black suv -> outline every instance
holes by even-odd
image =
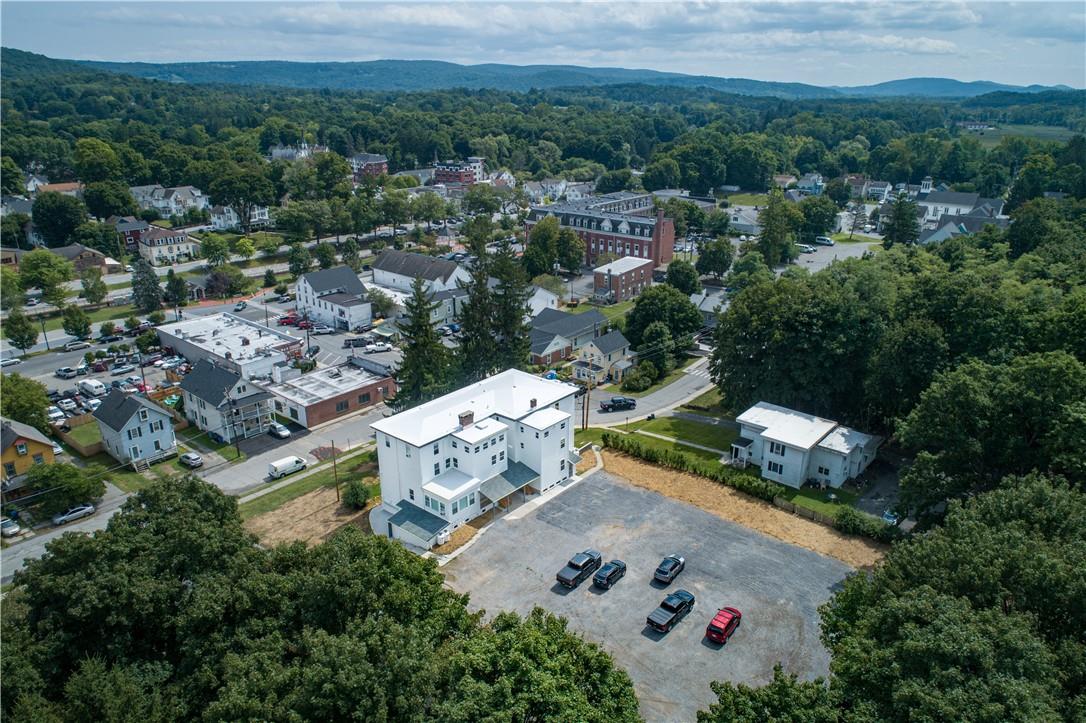
[[[576,588],[580,583],[592,575],[602,565],[602,554],[591,548],[573,556],[564,568],[557,573],[556,578],[559,583],[570,589]]]
[[[636,400],[628,397],[613,397],[609,400],[604,400],[600,402],[600,407],[601,411],[606,412],[622,410],[631,410],[636,408]]]

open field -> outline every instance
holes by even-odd
[[[1076,134],[1068,128],[1055,126],[1019,124],[1006,124],[993,129],[980,132],[963,132],[963,135],[970,135],[976,137],[982,145],[989,148],[997,145],[1005,137],[1018,136],[1045,141],[1065,142]]]
[[[671,417],[661,417],[645,422],[638,427],[639,431],[647,431],[702,445],[727,452],[737,435],[735,428]]]
[[[756,206],[765,206],[768,202],[768,195],[764,193],[760,194],[748,193],[738,193],[727,196],[727,201],[733,205]]]
[[[582,303],[575,307],[565,309],[569,312],[575,314],[585,313],[591,309],[596,309],[609,321],[626,316],[632,309],[634,305],[634,300],[630,300],[625,302],[604,306],[596,306],[586,303]]]
[[[244,524],[247,530],[257,535],[261,543],[268,546],[299,541],[311,545],[324,541],[337,530],[345,525],[354,525],[369,533],[368,513],[379,500],[372,499],[362,511],[348,508],[341,504],[334,487],[323,486],[312,490],[289,501],[278,508],[247,519]]]
[[[279,508],[292,500],[322,488],[332,489],[333,496],[337,471],[341,490],[349,479],[360,477],[369,482],[371,498],[377,497],[380,493],[380,485],[374,474],[377,466],[371,459],[369,452],[337,459],[335,471],[331,463],[325,463],[314,472],[292,483],[240,505],[239,511],[244,521]]]

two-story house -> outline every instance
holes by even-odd
[[[346,265],[307,273],[301,276],[296,285],[296,302],[298,310],[312,321],[325,324],[337,330],[350,330],[369,325],[372,320],[372,305],[366,297],[366,288],[351,268]]]
[[[140,235],[138,247],[140,256],[154,266],[169,266],[198,257],[200,252],[200,244],[198,240],[181,230],[167,229],[153,225]]]
[[[25,474],[36,465],[50,464],[54,462],[53,441],[34,427],[6,418],[0,418],[0,465],[2,465],[2,498],[5,503],[18,495],[25,482]]]
[[[137,251],[139,242],[144,232],[148,231],[152,227],[145,221],[132,216],[112,216],[105,223],[114,227],[119,235],[123,240],[124,248],[129,251]]]
[[[130,187],[130,191],[137,204],[142,209],[154,209],[164,216],[178,216],[183,215],[190,210],[207,210],[210,205],[208,198],[201,190],[192,186],[164,187],[159,184]]]
[[[740,466],[752,464],[761,466],[761,477],[798,489],[808,481],[836,488],[862,473],[874,459],[882,439],[849,428],[835,422],[765,402],[759,402],[737,417],[741,435],[732,444],[731,463]]]
[[[415,278],[422,278],[428,292],[433,294],[458,288],[461,282],[466,284],[470,279],[470,274],[453,261],[415,253],[386,249],[381,252],[373,263],[373,283],[379,286],[404,292],[411,292]]]
[[[619,330],[614,330],[590,340],[577,351],[576,358],[572,365],[574,378],[597,385],[609,379],[614,382],[620,382],[632,365],[629,359],[629,342]]]
[[[569,340],[572,351],[578,350],[586,343],[600,334],[607,328],[608,324],[606,317],[595,308],[583,313],[575,314],[552,308],[547,308],[542,311],[531,320],[533,330],[548,334],[561,336]]]
[[[271,401],[272,394],[244,379],[234,371],[218,366],[206,359],[201,359],[182,380],[180,386],[183,393],[185,415],[189,421],[217,441],[231,443],[237,438],[243,439],[264,434],[272,421]]]
[[[506,507],[516,493],[543,492],[573,476],[578,457],[573,448],[575,386],[511,369],[419,406],[374,423],[381,482],[381,518],[374,531],[423,550],[442,543],[452,531],[495,506]]]
[[[230,206],[213,206],[210,211],[212,228],[216,230],[231,230],[241,228],[241,219],[235,210]],[[250,211],[249,225],[250,229],[267,227],[271,222],[268,206],[253,206]]]
[[[113,390],[93,413],[99,427],[105,451],[122,464],[131,464],[135,470],[145,469],[147,465],[176,454],[177,448],[171,417],[165,410],[139,395],[126,395],[119,390]]]

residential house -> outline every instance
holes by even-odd
[[[570,357],[573,351],[572,342],[559,334],[534,327],[530,334],[529,360],[532,365],[541,366],[550,366],[558,363]]]
[[[783,192],[783,196],[784,200],[794,203],[798,203],[804,199],[808,195],[798,189],[793,188]]]
[[[468,290],[461,287],[455,289],[443,290],[433,294],[431,299],[437,306],[432,313],[431,320],[435,325],[446,324],[453,322],[460,318],[462,309],[468,298]],[[533,285],[527,303],[528,309],[525,317],[528,322],[545,309],[557,309],[559,297],[551,291]],[[499,283],[498,279],[491,277],[488,281],[488,288],[495,289]]]
[[[138,247],[139,255],[153,266],[171,266],[181,262],[197,258],[200,253],[200,242],[182,230],[164,228],[152,225],[149,229],[141,233]]]
[[[579,457],[573,450],[573,436],[576,386],[511,369],[416,407],[373,423],[381,481],[381,506],[376,514],[375,532],[424,550],[448,540],[449,533],[494,507],[507,507],[519,491],[522,496],[545,491],[572,477]]]
[[[797,182],[796,187],[800,192],[806,195],[821,195],[825,187],[824,180],[820,173],[812,172],[803,175]]]
[[[759,402],[737,417],[741,435],[732,443],[731,462],[742,467],[751,464],[761,466],[761,477],[798,489],[808,481],[836,488],[861,474],[875,458],[882,438],[851,429],[835,422],[765,402]]]
[[[242,226],[240,217],[231,206],[213,206],[211,210],[211,222],[214,230],[227,230],[238,229]],[[249,229],[267,227],[271,222],[268,206],[255,206],[250,209]]]
[[[857,174],[851,174],[846,177],[845,181],[849,188],[851,198],[867,198],[867,194],[869,182],[865,176]]]
[[[798,180],[794,175],[788,174],[777,174],[772,177],[772,180],[775,186],[783,190],[787,189],[798,182]]]
[[[77,198],[82,198],[84,189],[84,184],[77,181],[75,182],[49,183],[38,186],[35,193],[37,194],[49,192],[53,192]]]
[[[891,193],[893,187],[891,183],[882,181],[868,181],[866,189],[866,195],[867,199],[882,203],[890,199]]]
[[[349,266],[338,266],[332,268],[310,272],[299,277],[296,287],[296,303],[298,311],[312,321],[325,324],[337,330],[353,330],[370,324],[372,320],[372,305],[366,297],[366,289],[354,271]]]
[[[32,217],[33,203],[30,199],[20,196],[5,195],[0,200],[0,216],[6,216],[10,214],[20,213]]]
[[[207,359],[200,359],[179,385],[183,395],[185,416],[191,423],[207,433],[214,441],[231,443],[238,439],[245,439],[266,433],[272,419],[271,403],[272,395],[252,382],[244,379],[233,370],[218,366]]]
[[[48,178],[37,174],[29,174],[27,177],[24,185],[26,192],[32,195],[36,193],[41,187],[49,184]]]
[[[465,160],[448,160],[435,163],[433,179],[434,183],[443,184],[448,186],[459,185],[468,186],[487,180],[484,168],[485,157],[469,157]]]
[[[81,244],[71,244],[66,246],[49,249],[54,253],[72,262],[76,273],[80,273],[89,268],[97,268],[103,275],[122,272],[124,267],[116,260],[107,256],[101,252]]]
[[[139,395],[126,395],[119,390],[113,390],[93,413],[99,427],[105,451],[122,464],[131,464],[136,469],[146,468],[148,464],[178,453],[170,413]]]
[[[925,211],[923,223],[935,223],[942,215],[960,215],[979,214],[995,217],[1001,215],[1003,204],[1002,199],[994,199],[982,198],[978,193],[946,191],[932,191],[917,197],[917,204]]]
[[[567,183],[564,196],[566,201],[571,202],[578,202],[587,199],[593,195],[595,191],[595,182],[591,181],[586,181],[582,182],[571,182]]]
[[[263,384],[263,388],[272,396],[272,406],[276,414],[286,417],[306,428],[310,429],[328,422],[372,407],[395,395],[396,384],[387,371],[363,357],[352,356],[344,363],[302,374],[300,370],[286,363],[279,364],[273,370],[271,383]]]
[[[152,229],[149,223],[133,216],[128,216],[122,217],[114,216],[107,219],[106,223],[114,227],[121,238],[127,251],[138,251],[139,243],[143,234]]]
[[[5,418],[0,418],[0,464],[2,468],[1,500],[6,503],[12,498],[18,496],[25,482],[25,475],[33,466],[54,463],[54,441],[32,426]]]
[[[701,293],[691,294],[690,300],[702,315],[704,327],[712,329],[716,327],[719,319],[719,313],[727,309],[730,302],[725,292],[721,289],[704,289]]]
[[[515,176],[507,170],[501,170],[490,174],[489,179],[490,183],[496,188],[503,189],[514,189],[517,184]]]
[[[588,341],[577,351],[576,358],[572,365],[574,378],[597,385],[609,380],[613,382],[620,382],[631,367],[629,342],[619,330],[614,330]]]
[[[594,292],[595,298],[606,303],[620,303],[635,298],[651,286],[654,265],[652,260],[633,257],[624,257],[594,269]]]
[[[164,187],[159,184],[130,187],[130,191],[139,207],[146,210],[153,209],[163,216],[180,216],[191,210],[207,210],[211,203],[201,190],[192,186]]]
[[[353,177],[356,182],[361,182],[363,178],[370,177],[376,177],[388,174],[388,158],[382,154],[364,153],[357,153],[347,158],[352,170]]]
[[[738,207],[734,206],[727,209],[730,220],[730,228],[740,234],[753,236],[761,233],[761,227],[758,220],[758,211],[747,207]]]
[[[427,290],[431,293],[458,288],[461,282],[465,283],[470,280],[470,274],[452,261],[416,253],[385,249],[378,256],[372,265],[373,273],[373,283],[379,286],[411,293],[415,278],[421,278]]]
[[[541,182],[535,181],[528,181],[523,184],[523,190],[528,200],[531,205],[543,205],[547,200],[547,195]]]
[[[532,327],[545,332],[560,335],[569,341],[573,351],[579,350],[583,345],[603,332],[608,327],[608,321],[598,310],[592,309],[583,313],[575,314],[555,309],[546,309],[532,319]]]

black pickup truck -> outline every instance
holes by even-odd
[[[602,400],[600,403],[600,410],[604,412],[608,412],[620,410],[631,410],[636,408],[636,400],[628,397],[613,397],[608,400]]]
[[[667,596],[656,610],[649,615],[646,620],[647,625],[660,632],[665,633],[669,632],[674,626],[678,622],[693,609],[695,602],[694,594],[679,588]]]
[[[576,588],[583,581],[591,577],[594,572],[601,567],[602,561],[601,553],[591,548],[573,556],[564,568],[557,573],[556,578],[559,583],[570,589]]]

